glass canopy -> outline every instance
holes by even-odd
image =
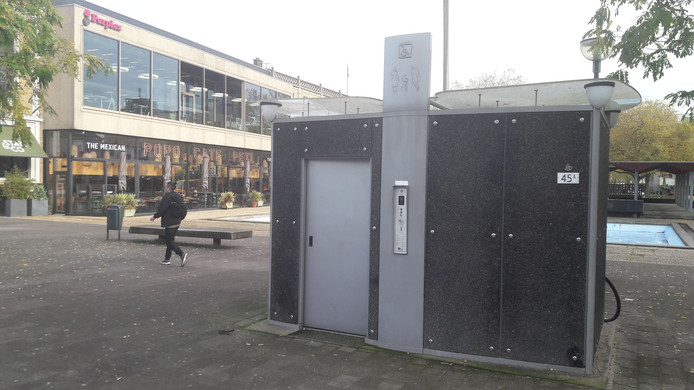
[[[433,109],[448,110],[483,109],[522,107],[578,106],[582,105],[589,106],[588,99],[584,88],[586,84],[605,79],[584,79],[487,88],[441,91],[429,100]],[[285,99],[278,100],[282,105],[277,116],[294,118],[302,117],[379,113],[383,111],[383,103],[380,99],[361,97],[350,97],[325,98]],[[641,104],[641,95],[633,87],[619,81],[609,80],[616,82],[612,97],[605,109],[623,111]]]

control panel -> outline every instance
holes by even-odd
[[[408,205],[409,201],[408,196],[408,181],[396,181],[393,190],[394,216],[394,237],[393,246],[395,254],[407,254],[408,242]]]

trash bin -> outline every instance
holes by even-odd
[[[118,240],[120,240],[120,232],[122,225],[124,214],[124,205],[109,205],[107,208],[107,241],[109,238],[109,230],[118,230]]]

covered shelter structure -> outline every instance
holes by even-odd
[[[634,199],[638,200],[638,175],[657,170],[669,173],[676,175],[675,188],[675,204],[688,212],[694,212],[694,206],[693,196],[694,192],[694,161],[686,162],[640,161],[620,161],[616,162],[610,162],[610,170],[620,170],[634,174]]]

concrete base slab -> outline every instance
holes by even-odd
[[[615,358],[616,326],[612,323],[607,323],[603,325],[600,341],[595,358],[594,370],[593,374],[572,374],[552,369],[542,370],[499,364],[482,363],[466,359],[454,359],[428,355],[412,355],[428,360],[432,360],[465,366],[493,372],[497,372],[541,379],[548,379],[565,383],[596,388],[611,388],[614,372]],[[381,348],[365,345],[363,337],[309,329],[297,331],[293,329],[269,323],[267,319],[250,325],[245,329],[295,338],[308,340],[312,342],[326,343],[354,349],[364,348],[369,349],[375,349],[386,353],[390,351]],[[392,351],[394,355],[402,352]]]
[[[296,332],[296,329],[290,327],[282,326],[270,323],[268,320],[264,320],[252,324],[245,328],[248,330],[250,330],[282,336],[286,336]]]

